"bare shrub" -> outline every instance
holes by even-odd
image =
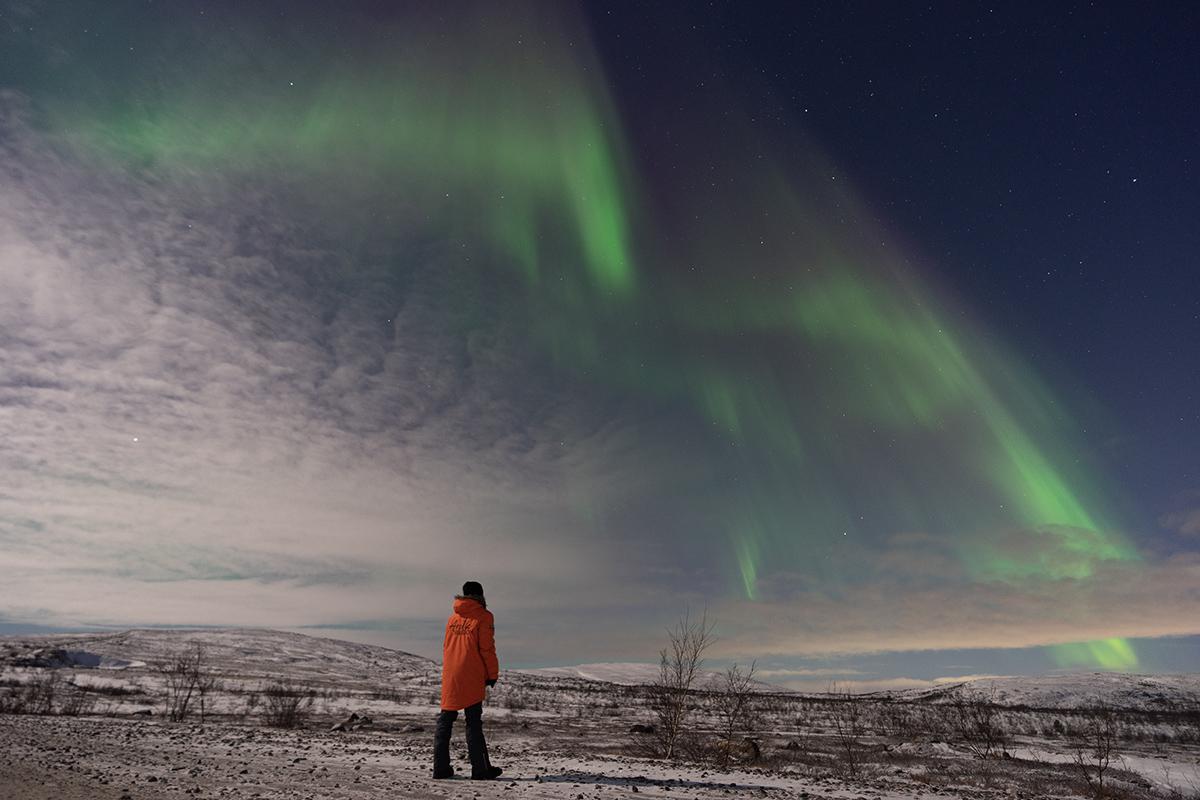
[[[42,715],[54,714],[55,704],[63,684],[62,676],[53,668],[37,672],[27,685],[26,691],[28,709],[28,713]]]
[[[830,685],[829,694],[831,698],[830,713],[837,753],[843,769],[850,777],[856,777],[861,770],[863,753],[861,738],[865,735],[864,712],[864,700],[848,690],[839,690],[836,683]]]
[[[260,703],[260,694],[256,691],[251,691],[246,693],[245,702],[243,712],[243,716],[248,717],[255,713]]]
[[[658,722],[656,729],[663,756],[668,759],[676,759],[681,737],[691,710],[690,700],[703,663],[703,654],[714,642],[714,624],[709,622],[706,612],[699,620],[693,620],[686,611],[673,628],[668,629],[668,643],[660,652],[660,673],[652,688],[654,709]]]
[[[216,676],[209,668],[203,646],[194,642],[190,647],[159,666],[159,672],[163,676],[166,689],[165,709],[168,719],[175,722],[185,721],[193,708],[193,701],[198,701],[201,708],[201,723],[203,720],[205,699],[217,686]]]
[[[1183,713],[1181,737],[1184,741],[1188,741],[1192,743],[1200,743],[1200,703],[1195,703]],[[1197,795],[1200,796],[1200,791],[1197,791]]]
[[[271,727],[294,728],[303,725],[311,711],[316,695],[314,691],[305,688],[286,679],[282,679],[269,684],[261,691],[264,722]]]
[[[732,757],[738,757],[739,751],[732,746],[737,737],[748,740],[756,731],[758,719],[755,704],[755,683],[756,661],[744,673],[736,663],[730,666],[720,677],[714,700],[714,711],[719,723],[718,731],[724,746],[718,747],[716,761],[721,768],[727,767]]]
[[[221,684],[215,673],[204,669],[198,671],[196,686],[196,691],[199,702],[200,720],[200,725],[204,723],[207,709],[206,704],[209,697],[214,693],[222,688]]]
[[[121,698],[134,696],[145,693],[143,689],[139,683],[132,681],[127,684],[119,684],[99,683],[87,686],[87,688],[90,693],[101,696]]]
[[[874,720],[876,729],[885,736],[893,738],[902,738],[912,731],[914,727],[911,720],[911,710],[908,704],[887,700],[875,707]]]
[[[405,704],[409,702],[411,698],[410,692],[401,688],[392,686],[388,686],[375,690],[370,695],[371,699],[375,700],[391,702],[398,704]]]
[[[49,715],[55,713],[55,703],[63,683],[60,675],[53,669],[37,669],[29,672],[25,680],[13,680],[8,683],[7,691],[0,698],[0,712],[14,714]]]
[[[530,697],[530,693],[522,688],[510,686],[505,686],[502,691],[491,690],[495,693],[489,696],[495,697],[497,704],[514,711],[526,710],[537,705],[536,701]],[[588,708],[595,708],[595,704],[588,704]]]
[[[999,707],[995,701],[994,695],[990,695],[986,698],[959,699],[953,704],[955,732],[959,738],[976,757],[984,759],[998,757],[1006,751],[1008,737],[1001,720]]]
[[[949,738],[956,728],[954,709],[941,705],[918,705],[914,704],[911,709],[909,724],[911,733],[916,735],[934,739],[942,739]]]
[[[58,694],[60,698],[58,709],[59,714],[69,716],[77,716],[90,714],[95,706],[97,699],[96,693],[92,691],[92,687],[69,682],[64,685]]]
[[[1096,798],[1104,798],[1108,792],[1105,781],[1117,744],[1118,723],[1116,715],[1108,706],[1098,706],[1089,710],[1079,726],[1072,729],[1069,738],[1074,763],[1079,770],[1092,796]]]
[[[23,702],[23,694],[15,687],[6,687],[4,691],[0,693],[0,714],[20,714],[25,713],[25,708]]]

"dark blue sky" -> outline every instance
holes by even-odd
[[[1100,434],[1090,441],[1096,458],[1133,497],[1124,508],[1146,535],[1157,535],[1158,517],[1183,505],[1200,486],[1195,444],[1200,441],[1200,192],[1197,158],[1200,123],[1200,12],[1194,4],[1035,3],[754,3],[590,4],[596,38],[633,135],[652,152],[650,168],[681,182],[671,154],[726,129],[728,115],[747,108],[755,129],[776,141],[809,134],[870,200],[881,219],[923,257],[922,266],[963,297],[1030,362],[1059,385],[1073,386],[1081,426]]]

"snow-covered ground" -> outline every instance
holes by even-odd
[[[474,782],[460,777],[447,781],[431,781],[429,730],[384,734],[375,731],[344,734],[320,730],[288,731],[219,724],[179,725],[148,721],[0,716],[0,797],[27,800],[136,800],[165,797],[286,798],[546,798],[553,800],[602,800],[621,797],[677,798],[802,798],[806,800],[863,798],[868,790],[873,800],[915,800],[929,795],[920,785],[901,787],[749,769],[703,769],[617,755],[581,753],[571,740],[548,741],[542,736],[493,724],[489,745],[493,762],[507,770],[498,782]],[[467,770],[460,735],[455,748],[458,771]]]
[[[1197,676],[1077,675],[991,679],[855,699],[862,727],[851,743],[853,767],[837,731],[848,707],[836,697],[775,691],[766,684],[756,700],[753,737],[759,755],[717,770],[719,696],[698,694],[688,728],[685,763],[671,764],[652,756],[658,738],[640,731],[656,722],[649,684],[657,675],[656,664],[611,664],[506,672],[490,695],[485,713],[493,758],[508,771],[497,785],[429,780],[430,740],[440,684],[436,662],[390,649],[276,631],[252,630],[140,630],[100,635],[0,638],[0,704],[53,675],[56,703],[84,696],[83,716],[0,715],[0,798],[153,798],[174,796],[255,797],[459,797],[603,798],[620,796],[829,798],[1004,797],[1070,797],[1084,790],[1071,748],[1071,733],[1087,719],[1087,708],[1102,702],[1120,710],[1122,731],[1113,778],[1128,798],[1200,797],[1200,680]],[[171,723],[163,718],[166,684],[159,667],[197,646],[218,683],[205,699],[206,719]],[[1011,758],[976,759],[955,725],[955,700],[987,697],[995,702]],[[267,727],[263,716],[264,688],[283,682],[311,697],[303,726],[289,731]],[[328,728],[352,712],[372,719],[364,729],[334,734]],[[462,756],[461,732],[454,747]]]
[[[1112,761],[1113,768],[1129,770],[1142,776],[1155,788],[1168,794],[1175,789],[1191,795],[1200,795],[1200,761],[1189,762],[1183,759],[1173,758],[1165,752],[1157,755],[1126,752],[1117,754]],[[1010,748],[1009,753],[1016,758],[1065,765],[1072,765],[1076,758],[1075,753],[1035,746],[1020,746]]]

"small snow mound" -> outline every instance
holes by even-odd
[[[66,656],[72,666],[87,668],[107,670],[119,670],[146,666],[144,661],[128,660],[82,651],[65,651]]]
[[[77,668],[111,670],[120,670],[132,667],[144,667],[145,662],[116,658],[84,651],[72,651],[59,648],[41,648],[15,661],[15,665],[45,668]]]

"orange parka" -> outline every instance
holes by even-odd
[[[499,668],[494,639],[494,616],[476,599],[459,597],[454,600],[453,611],[447,622],[443,650],[442,692],[441,705],[442,710],[461,710],[483,701],[485,697],[485,681],[499,679]]]

